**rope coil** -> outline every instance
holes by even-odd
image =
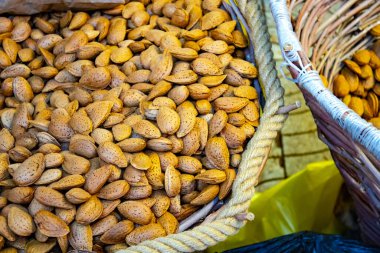
[[[133,253],[142,252],[146,253],[157,252],[167,253],[174,252],[191,252],[204,250],[209,247],[215,245],[219,242],[224,241],[227,237],[235,234],[245,225],[247,221],[255,218],[253,214],[247,213],[251,199],[255,191],[254,186],[259,175],[260,168],[270,150],[272,144],[287,117],[285,114],[277,114],[277,112],[284,103],[283,99],[284,91],[277,76],[271,48],[271,44],[265,17],[257,0],[236,0],[239,8],[252,32],[251,37],[255,52],[255,58],[260,75],[259,78],[260,83],[264,84],[267,98],[259,126],[256,133],[249,142],[243,155],[235,181],[232,190],[232,194],[231,198],[214,220],[203,224],[186,231],[149,241],[118,251],[120,253]]]

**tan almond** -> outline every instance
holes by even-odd
[[[93,237],[91,227],[88,225],[83,225],[76,222],[73,222],[70,227],[69,241],[71,246],[76,250],[92,251],[93,243]]]
[[[170,212],[166,212],[158,218],[158,222],[165,230],[167,235],[176,233],[178,231],[179,225],[178,221]]]
[[[92,196],[91,198],[84,203],[78,207],[77,212],[75,218],[76,222],[81,223],[79,224],[87,225],[93,222],[98,219],[101,215],[103,211],[103,207],[101,202],[100,201],[96,196]]]
[[[40,210],[34,217],[34,223],[35,221],[37,227],[41,233],[47,236],[52,237],[59,237],[67,235],[69,232],[69,228],[65,222],[51,212],[44,210]]]
[[[34,195],[37,200],[41,203],[48,206],[52,206],[54,207],[66,209],[70,209],[74,207],[72,204],[67,201],[63,194],[53,189],[46,187],[42,187],[42,186],[37,188]]]
[[[93,224],[92,223],[91,227],[93,234],[93,236],[98,236],[103,234],[108,230],[110,229],[118,223],[118,220],[116,216],[111,214],[99,220]]]
[[[219,137],[214,137],[210,139],[209,139],[206,145],[205,150],[206,156],[211,163],[217,168],[223,170],[228,168],[229,164],[229,157],[230,159],[228,148],[226,142],[223,138]]]
[[[51,188],[57,190],[68,190],[72,188],[79,187],[80,187],[85,183],[85,179],[83,176],[79,175],[69,175],[64,177],[58,181],[53,183],[48,186]]]
[[[222,200],[223,199],[227,196],[230,191],[232,187],[233,181],[235,180],[236,174],[235,170],[233,169],[226,169],[225,172],[226,176],[226,180],[220,185],[219,198],[220,199]]]
[[[195,205],[204,205],[208,203],[214,199],[218,195],[219,191],[219,185],[208,185],[201,191],[197,197],[190,202],[190,204]]]
[[[80,204],[84,202],[85,202],[91,198],[91,195],[86,191],[81,188],[72,188],[67,192],[65,193],[65,197],[66,197],[68,201],[74,204]]]
[[[20,236],[29,236],[33,233],[35,232],[36,228],[31,215],[23,210],[18,208],[19,207],[11,207],[7,216],[9,228],[16,234]]]
[[[134,223],[128,220],[124,220],[119,222],[113,226],[108,230],[100,237],[100,241],[106,244],[115,244],[124,242],[126,237],[129,233],[133,231],[134,227]]]
[[[151,223],[151,224],[146,225],[135,228],[133,231],[126,236],[126,241],[128,245],[136,245],[146,240],[152,240],[156,238],[165,236],[167,234],[166,233],[163,227],[159,224],[155,223]]]
[[[123,180],[118,180],[104,186],[100,191],[98,195],[99,198],[109,200],[115,200],[121,198],[125,195],[126,195],[130,188],[130,187],[127,181]]]
[[[140,202],[134,201],[126,201],[122,203],[117,207],[120,213],[126,218],[137,224],[144,225],[149,224],[152,218],[153,218],[153,214],[149,207]]]

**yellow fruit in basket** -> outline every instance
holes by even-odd
[[[376,26],[370,30],[370,33],[374,36],[380,36],[380,25],[378,25]]]
[[[361,73],[360,77],[366,79],[371,77],[372,75],[373,77],[373,71],[371,67],[367,64],[362,66],[361,67]]]
[[[320,74],[320,77],[324,86],[327,88],[328,88],[328,82],[327,78],[323,75]]]
[[[339,97],[343,97],[349,94],[350,90],[350,86],[346,79],[343,75],[339,75],[335,78],[333,86],[334,88],[334,94]]]
[[[376,80],[380,82],[380,67],[376,69],[374,73],[374,76]]]
[[[380,68],[380,59],[377,54],[374,51],[370,51],[371,58],[370,61],[369,65],[374,69]]]
[[[359,74],[361,74],[361,69],[359,65],[355,62],[350,60],[345,60],[344,62],[348,68],[357,74],[361,75]]]
[[[357,90],[359,85],[359,79],[358,75],[349,69],[348,68],[344,68],[341,72],[341,73],[346,79],[350,86],[350,92],[353,92]]]
[[[350,104],[351,98],[352,96],[349,94],[345,96],[342,100],[343,103],[348,106]]]
[[[372,118],[369,122],[373,124],[376,128],[380,129],[380,117],[375,117],[377,118]]]
[[[350,108],[354,111],[360,116],[362,116],[364,112],[363,101],[358,97],[352,97],[348,106]]]
[[[363,107],[364,111],[363,112],[363,116],[365,119],[369,119],[373,118],[374,114],[373,111],[368,102],[366,99],[362,99],[363,103]]]
[[[372,92],[369,92],[367,98],[367,100],[375,116],[376,115],[377,115],[379,111],[379,102],[378,98],[376,94]]]
[[[354,61],[360,65],[364,65],[369,63],[371,56],[369,50],[364,49],[362,50],[358,50],[353,56]]]

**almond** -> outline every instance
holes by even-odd
[[[224,139],[220,137],[214,137],[210,139],[209,139],[206,145],[205,150],[206,156],[211,163],[217,168],[223,170],[228,168],[229,164],[229,153],[227,145]]]
[[[93,222],[98,219],[101,215],[103,211],[103,207],[101,202],[100,201],[96,196],[92,196],[91,198],[84,203],[78,207],[75,219],[78,223],[85,225],[87,225]]]
[[[50,237],[59,237],[67,235],[69,232],[69,228],[65,222],[51,212],[44,210],[40,210],[34,217],[34,222],[36,223],[37,227],[41,232],[43,234]]]
[[[152,240],[156,238],[161,237],[166,235],[166,232],[162,226],[162,225],[156,223],[152,223],[147,225],[146,225],[135,228],[133,231],[126,236],[126,241],[128,245],[136,245],[146,240]]]
[[[134,229],[134,223],[128,220],[124,220],[119,222],[113,226],[108,230],[100,237],[100,241],[106,244],[115,244],[124,242],[125,239],[128,234]]]
[[[140,202],[134,201],[126,201],[122,203],[118,206],[118,208],[119,212],[126,218],[137,224],[144,225],[149,224],[152,218],[153,218],[153,214],[149,207]]]
[[[29,213],[22,210],[17,207],[11,207],[8,214],[8,225],[11,230],[16,234],[20,236],[29,236],[33,233],[35,232],[36,228],[32,217]]]

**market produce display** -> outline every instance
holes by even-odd
[[[333,84],[333,90],[335,95],[340,98],[350,108],[365,119],[372,123],[375,127],[380,128],[379,106],[379,102],[378,98],[380,94],[380,83],[380,60],[379,56],[380,52],[380,45],[378,42],[374,49],[375,51],[364,49],[358,50],[353,56],[352,60],[344,60],[345,66],[335,78]]]
[[[244,35],[226,11],[220,8],[221,0],[189,1],[149,1],[131,2],[106,11],[49,13],[32,16],[0,16],[0,76],[1,80],[0,183],[2,187],[0,202],[0,246],[10,250],[23,249],[27,252],[48,252],[55,247],[66,253],[69,249],[112,252],[141,242],[177,232],[180,222],[216,198],[223,200],[228,196],[247,141],[253,136],[259,123],[259,110],[258,93],[251,83],[258,73],[254,65],[246,60],[244,51],[248,43]]]

